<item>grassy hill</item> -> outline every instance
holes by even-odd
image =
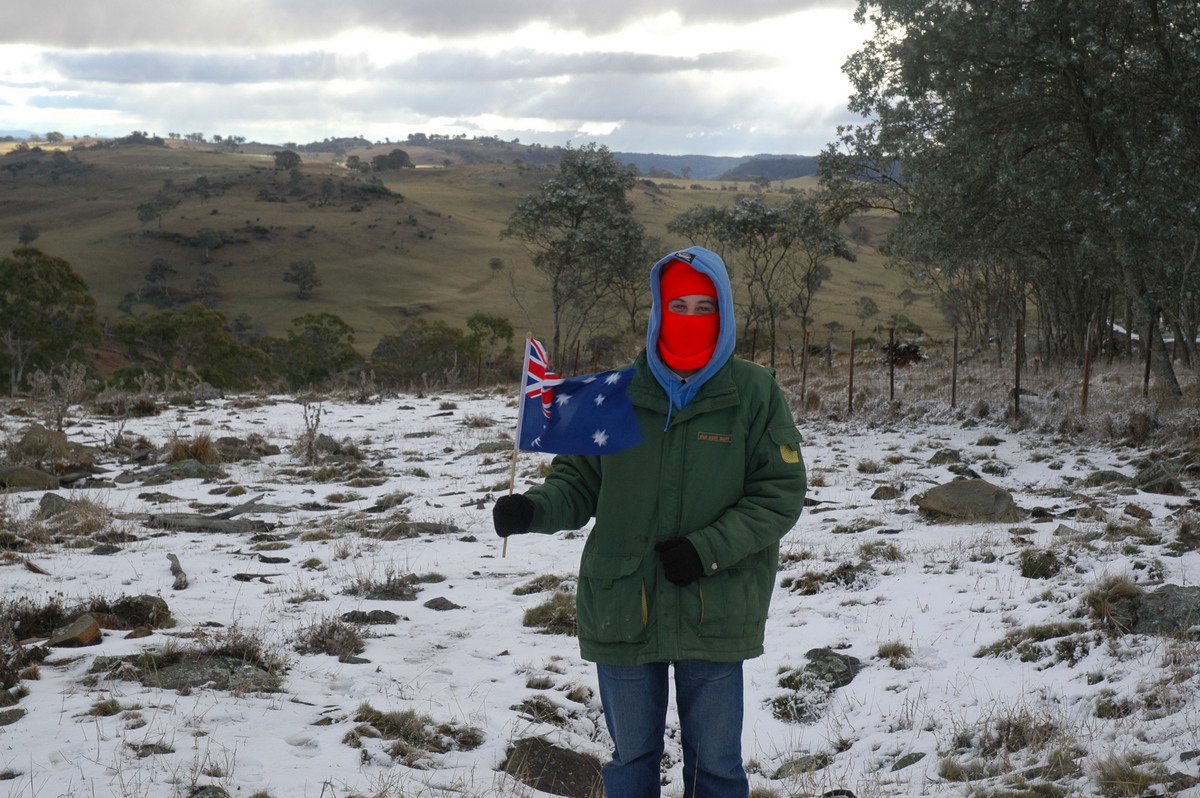
[[[97,148],[69,148],[0,153],[0,233],[6,249],[17,246],[19,229],[30,224],[41,232],[32,245],[69,261],[88,283],[106,321],[151,310],[145,277],[151,263],[160,258],[174,270],[167,291],[187,292],[205,272],[216,277],[218,305],[231,319],[244,313],[269,332],[279,334],[300,314],[327,311],[341,316],[357,330],[359,347],[368,351],[380,338],[418,315],[460,326],[469,315],[480,311],[507,316],[520,331],[529,325],[511,294],[511,280],[527,289],[535,330],[544,329],[549,312],[538,279],[521,247],[498,236],[515,205],[555,172],[551,149],[500,143],[413,148],[388,143],[353,153],[365,159],[398,147],[407,150],[419,168],[380,173],[381,185],[334,162],[333,155],[304,153],[298,180],[274,168],[273,146],[245,144],[235,153],[196,142],[172,141],[166,145],[101,143]],[[887,221],[876,216],[857,219],[871,234],[856,264],[834,264],[835,275],[818,296],[817,325],[836,320],[849,329],[861,326],[852,309],[859,296],[870,295],[881,308],[879,319],[903,309],[897,295],[904,288],[899,274],[886,270],[873,245],[882,241]],[[738,196],[732,183],[648,181],[640,183],[632,198],[645,225],[670,248],[690,243],[666,233],[666,223],[693,204],[729,204]],[[313,260],[323,284],[302,301],[282,275],[297,260]],[[158,220],[140,221],[137,208],[163,190],[183,200]],[[941,324],[931,307],[918,305],[902,311],[929,329]],[[488,263],[500,258],[507,267],[497,274]],[[812,178],[787,181],[788,186],[811,185]],[[199,177],[208,183],[207,193],[196,191]]]

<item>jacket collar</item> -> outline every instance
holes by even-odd
[[[672,408],[666,391],[649,368],[646,351],[642,350],[634,364],[636,372],[627,392],[633,404],[668,417],[672,421],[682,422],[697,415],[740,403],[740,396],[732,375],[732,358],[730,358],[700,386],[694,398],[682,408]]]

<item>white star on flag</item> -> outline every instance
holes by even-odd
[[[621,375],[617,372],[612,372],[606,377],[605,382],[607,385],[611,385],[615,384],[620,381]]]
[[[609,435],[603,430],[597,430],[593,433],[592,438],[593,442],[598,446],[606,446]]]
[[[605,400],[605,395],[599,393],[593,400],[596,406],[602,406]]]

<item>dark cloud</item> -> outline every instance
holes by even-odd
[[[284,81],[316,81],[363,76],[370,69],[364,58],[352,58],[330,53],[313,53],[280,55],[216,54],[204,55],[180,53],[153,52],[76,53],[70,52],[45,53],[44,60],[69,80],[125,84],[190,83],[239,84]]]
[[[488,54],[465,50],[449,50],[424,53],[378,71],[363,58],[321,52],[283,55],[201,54],[163,52],[45,53],[42,60],[68,80],[128,84],[181,83],[209,83],[225,85],[276,82],[377,78],[446,82],[498,83],[506,81],[584,75],[645,76],[681,72],[734,72],[772,67],[776,59],[766,54],[742,51],[700,54],[693,56],[662,55],[621,52],[604,52],[571,54],[545,53],[524,49]]]
[[[430,132],[453,119],[457,129],[551,145],[594,139],[622,151],[742,155],[763,152],[815,154],[829,141],[837,124],[853,120],[845,108],[762,122],[762,110],[775,99],[750,92],[705,90],[703,77],[661,74],[634,81],[595,75],[564,81],[537,78],[482,84],[461,83],[448,90],[446,83],[411,80],[373,81],[352,89],[315,82],[246,87],[238,91],[238,102],[230,102],[229,89],[216,85],[191,85],[153,93],[139,92],[121,103],[121,110],[146,122],[137,126],[162,134],[169,130],[245,135],[268,143],[305,142],[339,135],[364,135],[370,139],[403,141],[410,132]],[[482,130],[471,120],[486,114],[508,119],[537,118],[551,120],[543,129]],[[583,135],[579,131],[606,127],[615,127],[611,135]]]
[[[683,3],[660,0],[505,0],[469,0],[451,3],[444,0],[339,0],[261,0],[235,4],[213,0],[191,0],[166,6],[159,0],[107,0],[103,2],[68,0],[65,5],[43,13],[17,2],[0,4],[0,43],[21,43],[74,48],[152,48],[166,45],[181,49],[256,46],[327,37],[345,31],[364,28],[451,39],[514,31],[532,23],[544,23],[555,29],[597,34],[614,32],[668,12],[678,13],[686,25],[713,22],[745,24],[813,8],[854,9],[855,0],[689,0]]]
[[[687,71],[738,71],[767,68],[774,65],[775,59],[762,53],[742,52],[709,53],[692,56],[662,55],[625,52],[600,52],[573,54],[546,53],[522,49],[489,54],[458,50],[449,50],[425,53],[385,69],[384,74],[394,77],[439,81],[482,81],[497,82],[518,79],[548,78],[575,75],[600,74],[623,76],[640,76]]]

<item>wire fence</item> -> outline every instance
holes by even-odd
[[[1027,354],[1020,343],[1023,339],[1018,330],[1017,344],[1008,351],[967,349],[956,340],[898,344],[892,339],[867,345],[856,343],[853,331],[829,337],[825,346],[808,346],[797,352],[776,353],[775,363],[780,379],[799,400],[799,408],[851,415],[869,404],[941,401],[950,408],[975,409],[978,415],[1000,414],[1017,419],[1025,410],[1050,402],[1084,416],[1094,409],[1121,406],[1140,400],[1172,404],[1197,404],[1197,370],[1174,361],[1173,365],[1181,393],[1177,394],[1152,374],[1146,353],[1135,350],[1123,355],[1086,356],[1074,362],[1044,362],[1040,356]],[[769,353],[749,353],[756,362],[769,364]]]
[[[962,415],[1020,420],[1025,413],[1052,406],[1057,413],[1080,417],[1148,408],[1200,411],[1200,381],[1195,368],[1172,358],[1179,393],[1152,373],[1146,351],[1136,342],[1120,354],[1107,347],[1104,354],[1069,361],[1044,359],[1040,354],[1025,352],[1023,332],[1019,325],[1008,347],[983,350],[961,345],[956,332],[947,340],[896,341],[894,332],[885,331],[881,339],[863,343],[852,330],[820,336],[819,343],[774,352],[777,378],[790,395],[797,416],[818,413],[847,417],[883,408],[902,413],[906,404],[935,405]],[[513,386],[522,372],[519,359],[498,363],[477,365],[426,383],[426,388],[456,384]],[[615,367],[628,361],[628,354],[576,347],[558,372],[568,376]],[[747,350],[737,354],[766,366],[771,364],[770,351],[754,351],[752,337]]]

